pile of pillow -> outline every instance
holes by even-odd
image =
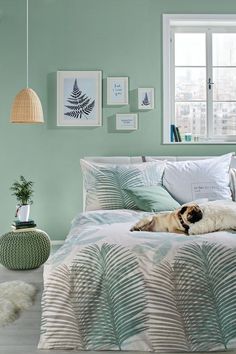
[[[221,156],[199,160],[193,160],[172,162],[160,160],[153,160],[139,164],[108,164],[96,163],[86,160],[81,160],[81,165],[84,181],[84,186],[86,194],[85,207],[86,211],[102,209],[136,209],[153,212],[168,211],[174,210],[182,204],[201,199],[214,200],[232,200],[230,185],[230,175],[229,175],[232,153]]]

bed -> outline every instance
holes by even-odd
[[[38,349],[112,350],[166,352],[219,351],[236,349],[236,232],[224,231],[194,236],[190,236],[168,233],[130,232],[130,228],[139,220],[151,213],[132,209],[100,209],[81,212],[73,220],[70,231],[63,246],[50,258],[44,269],[44,291],[42,299],[42,313],[41,336]],[[150,159],[141,157],[104,158],[86,158],[87,161],[104,164],[141,164]],[[175,161],[176,157],[151,157],[151,159]],[[231,167],[235,167],[235,158],[231,159]],[[114,202],[114,193],[110,202]],[[95,203],[94,198],[90,202]]]

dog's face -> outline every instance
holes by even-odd
[[[194,223],[201,220],[203,216],[203,213],[200,207],[196,204],[188,204],[190,205],[186,205],[181,208],[180,213],[181,214],[183,219],[186,224]]]

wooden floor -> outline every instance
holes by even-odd
[[[42,291],[43,280],[42,267],[38,269],[30,271],[11,271],[6,269],[0,265],[0,282],[15,280],[22,280],[35,285],[38,290],[36,300],[33,306],[27,311],[23,312],[19,319],[16,320],[13,324],[0,328],[0,354],[58,354],[79,353],[81,354],[86,352],[49,350],[37,350],[37,344],[39,339],[40,327],[40,317],[41,313],[40,308],[40,303]],[[96,354],[104,354],[107,352],[96,352]],[[230,353],[236,354],[236,350]]]

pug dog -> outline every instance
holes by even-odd
[[[203,216],[203,213],[200,207],[196,203],[192,203],[183,206],[179,209],[172,212],[162,213],[155,214],[141,220],[132,227],[129,231],[139,231],[162,232],[166,232],[186,234],[188,235],[189,228],[191,224],[195,223],[201,220]]]

